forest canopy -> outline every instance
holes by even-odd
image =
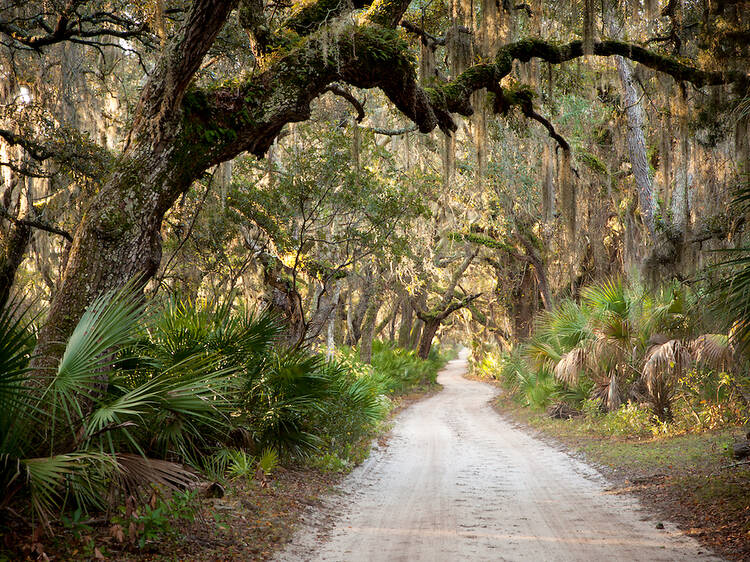
[[[352,3],[334,0],[283,3],[249,0],[241,2],[6,2],[0,14],[4,106],[2,136],[3,212],[0,296],[5,301],[12,287],[26,287],[51,305],[38,344],[44,356],[56,355],[50,342],[65,340],[85,309],[99,295],[132,279],[176,287],[169,279],[175,268],[194,270],[193,292],[206,280],[214,291],[245,285],[240,279],[247,269],[264,270],[265,286],[299,338],[316,337],[333,310],[342,279],[363,295],[387,270],[389,291],[435,331],[449,309],[474,308],[474,317],[490,321],[475,305],[475,293],[459,281],[478,267],[498,276],[497,297],[512,276],[522,275],[515,293],[540,297],[511,307],[530,307],[517,322],[528,323],[533,309],[551,306],[553,292],[645,264],[646,273],[685,276],[703,261],[702,245],[727,243],[737,224],[727,213],[728,195],[747,160],[747,12],[744,2],[692,3],[535,3],[377,1]],[[211,237],[213,266],[185,258],[200,236]],[[401,236],[413,243],[394,254]],[[412,241],[432,231],[422,248]],[[221,209],[221,217],[203,212],[208,207]]]

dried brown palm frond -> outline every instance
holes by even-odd
[[[606,373],[602,373],[594,379],[594,386],[591,391],[590,398],[600,400],[603,407],[606,411],[613,411],[619,408],[622,403],[622,389],[620,383],[620,379],[616,371]]]
[[[554,368],[554,375],[557,380],[571,386],[577,383],[585,367],[586,359],[586,351],[582,348],[575,348],[563,356]]]
[[[121,486],[129,495],[137,496],[140,488],[151,485],[163,486],[175,490],[181,490],[193,488],[199,483],[199,478],[194,472],[180,464],[163,460],[151,459],[135,454],[120,453],[116,455],[118,469],[118,479]]]
[[[699,365],[711,369],[718,371],[725,371],[731,368],[734,362],[734,346],[732,345],[728,336],[721,334],[705,334],[696,338],[690,342],[689,347],[693,360]]]
[[[600,398],[604,407],[609,411],[616,410],[622,402],[621,397],[620,379],[618,375],[625,367],[629,355],[621,340],[611,337],[601,330],[589,344],[587,357],[589,364],[589,372],[594,385],[591,395],[593,399]]]
[[[657,416],[662,420],[668,420],[671,416],[671,399],[675,384],[680,376],[689,368],[692,358],[687,347],[679,340],[673,339],[664,343],[652,345],[647,351],[642,374]]]
[[[618,340],[615,340],[600,331],[590,343],[588,347],[589,353],[589,359],[592,365],[592,370],[607,373],[607,380],[610,371],[624,362],[626,354],[625,350]]]

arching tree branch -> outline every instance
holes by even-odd
[[[324,88],[321,93],[330,92],[345,99],[356,109],[357,113],[356,121],[361,122],[365,116],[364,108],[361,102],[349,91],[337,83],[334,83]]]

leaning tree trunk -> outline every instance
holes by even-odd
[[[441,319],[437,318],[432,318],[425,321],[418,347],[418,356],[422,359],[426,360],[429,356],[433,340],[441,324]]]
[[[201,142],[202,131],[186,131],[180,108],[187,87],[234,5],[233,1],[217,2],[202,0],[194,3],[179,34],[159,62],[144,87],[125,151],[111,176],[87,208],[75,233],[59,289],[50,309],[47,321],[40,332],[34,366],[40,368],[55,364],[62,351],[60,343],[66,341],[87,306],[103,291],[122,286],[134,279],[148,280],[156,272],[161,260],[161,226],[164,215],[175,201],[212,162],[217,156]]]

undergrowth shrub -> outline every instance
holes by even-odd
[[[604,432],[610,435],[625,435],[644,436],[657,433],[660,424],[648,407],[643,406],[631,401],[629,401],[616,410],[608,412],[601,417],[599,421],[599,425]]]
[[[505,390],[511,395],[514,400],[524,406],[539,409],[543,409],[549,406],[552,402],[560,397],[561,387],[555,380],[549,369],[543,367],[536,369],[531,368],[524,355],[523,347],[516,347],[510,351],[485,353],[480,361],[472,365],[473,373],[482,378],[490,378],[499,381]]]
[[[34,330],[18,303],[0,311],[0,485],[0,505],[11,505],[32,525],[49,529],[65,511],[85,517],[89,512],[115,508],[118,503],[154,486],[188,489],[197,482],[196,471],[218,482],[228,476],[252,478],[257,472],[268,473],[283,459],[304,459],[313,454],[331,454],[353,463],[364,455],[362,444],[391,409],[386,394],[433,381],[442,359],[435,353],[426,363],[407,352],[375,344],[375,366],[360,365],[354,357],[329,360],[306,349],[287,349],[279,344],[280,322],[269,313],[252,313],[232,304],[231,298],[221,304],[171,298],[147,303],[131,288],[101,296],[88,308],[69,340],[59,364],[31,385],[29,364],[34,344]],[[162,515],[156,506],[139,512],[144,532]]]
[[[497,379],[517,403],[539,409],[555,404],[549,415],[577,416],[575,410],[584,415],[585,424],[594,430],[611,435],[662,435],[716,429],[729,425],[745,424],[750,418],[747,397],[750,393],[749,360],[732,333],[714,333],[717,323],[704,315],[696,289],[675,281],[656,288],[648,288],[636,281],[617,278],[581,288],[579,300],[562,299],[555,308],[540,312],[529,339],[503,352],[475,344],[476,358],[472,364],[473,373],[481,377]]]
[[[372,357],[370,366],[364,365],[359,360],[358,350],[345,347],[340,348],[338,352],[340,358],[348,364],[355,363],[358,369],[368,370],[375,379],[381,380],[385,387],[385,392],[392,394],[401,394],[419,387],[428,387],[436,384],[437,373],[448,361],[434,345],[426,361],[418,357],[415,351],[400,348],[388,342],[374,341],[372,348]]]

